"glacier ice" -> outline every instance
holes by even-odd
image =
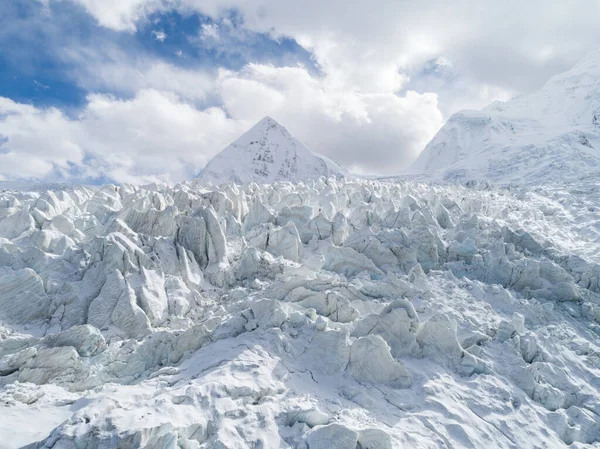
[[[533,437],[540,447],[582,447],[600,443],[600,390],[599,386],[600,276],[598,200],[589,181],[572,189],[589,189],[584,199],[560,185],[536,188],[422,184],[406,181],[320,179],[296,183],[207,186],[198,180],[177,185],[66,187],[58,190],[0,191],[0,435],[19,433],[19,447],[182,447],[191,448],[248,447],[363,448],[420,447],[477,447],[486,441],[494,447],[529,448]],[[38,417],[41,427],[34,432],[19,426],[23,416]]]

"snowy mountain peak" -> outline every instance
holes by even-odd
[[[255,126],[256,127],[278,127],[287,132],[287,129],[286,129],[282,126],[275,120],[269,116],[266,116],[258,122]]]
[[[267,116],[262,119],[248,131],[212,159],[207,165],[198,178],[202,181],[218,184],[229,182],[244,184],[252,182],[268,184],[278,181],[288,181],[295,182],[322,177],[345,177],[345,170],[337,164],[325,157],[312,152],[298,140],[291,135],[288,130],[273,119]]]
[[[480,111],[462,111],[453,115],[426,147],[407,173],[414,176],[460,181],[483,179],[501,183],[525,183],[536,184],[551,181],[568,182],[585,177],[596,176],[600,171],[600,49],[588,55],[570,70],[552,77],[539,91],[514,98],[506,102],[495,102]]]

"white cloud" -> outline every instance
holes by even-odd
[[[365,173],[394,174],[413,160],[442,124],[442,116],[438,109],[436,95],[409,92],[402,96],[391,93],[370,93],[350,92],[333,88],[324,80],[311,75],[303,67],[290,67],[278,68],[265,65],[251,64],[239,72],[222,71],[220,75],[220,88],[224,108],[231,117],[256,122],[265,115],[269,115],[288,127],[292,133],[312,149],[328,156],[354,171]]]
[[[166,33],[164,31],[160,30],[153,30],[152,33],[153,36],[154,34],[155,39],[161,42],[164,42],[167,37]]]
[[[220,150],[266,114],[279,120],[310,147],[331,157],[354,171],[393,174],[413,158],[442,123],[435,94],[418,94],[410,91],[406,95],[350,93],[333,89],[301,67],[278,68],[266,65],[251,64],[238,72],[222,70],[214,81],[215,92],[223,106],[199,109],[175,94],[151,88],[141,88],[133,99],[127,100],[96,94],[88,97],[86,106],[78,116],[71,119],[57,109],[40,109],[3,99],[0,105],[0,135],[8,139],[0,148],[0,177],[36,178],[69,177],[74,172],[78,177],[103,175],[119,182],[178,181],[190,178]],[[158,78],[157,85],[164,81]]]
[[[453,61],[455,71],[473,83],[518,93],[539,87],[551,74],[567,69],[600,42],[600,28],[596,25],[600,13],[600,3],[596,0],[579,0],[574,3],[542,0],[523,2],[519,0],[473,2],[469,0],[430,0],[419,2],[353,0],[350,4],[346,1],[296,0],[73,0],[84,4],[102,25],[118,29],[131,29],[151,11],[175,8],[184,11],[198,11],[218,19],[230,8],[242,12],[245,28],[278,36],[289,36],[312,53],[330,83],[365,92],[387,92],[401,87],[411,73],[427,60],[441,56]],[[445,102],[444,92],[440,92],[440,102]]]
[[[32,106],[17,103],[4,97],[0,97],[0,138],[0,171],[0,176],[6,178],[17,173],[23,178],[37,178],[45,176],[53,170],[67,170],[70,164],[81,164],[85,154],[78,144],[81,139],[82,135],[80,126],[66,118],[63,113],[54,108],[38,109]],[[9,141],[3,142],[4,138]]]
[[[39,91],[40,90],[45,90],[49,89],[49,86],[42,83],[36,80],[33,80],[34,88]]]
[[[24,178],[53,178],[68,177],[73,170],[79,177],[94,176],[105,176],[120,182],[178,181],[192,177],[221,148],[248,126],[246,122],[228,119],[222,109],[212,108],[200,110],[182,102],[177,96],[146,88],[131,100],[121,100],[103,95],[91,95],[83,112],[76,119],[70,119],[56,109],[39,109],[0,97],[0,135],[7,140],[0,146],[0,177],[5,179]]]
[[[179,67],[157,59],[149,58],[144,55],[129,55],[119,48],[114,46],[110,43],[106,43],[103,47],[94,49],[86,48],[74,48],[64,51],[63,56],[68,63],[74,66],[73,75],[79,87],[92,92],[100,90],[114,92],[126,96],[132,96],[142,89],[152,89],[174,93],[187,100],[195,102],[200,102],[207,99],[214,89],[214,75],[204,70]],[[178,50],[175,55],[182,57],[184,51]]]
[[[201,39],[205,40],[210,39],[218,40],[219,38],[219,28],[218,24],[202,24],[201,27]]]
[[[132,32],[136,31],[136,23],[149,13],[157,11],[165,7],[172,2],[168,0],[72,0],[82,5],[97,21],[101,26],[119,31],[125,31]]]
[[[577,9],[571,4],[538,0],[473,3],[467,0],[414,2],[353,0],[350,6],[346,1],[238,0],[70,0],[79,3],[104,27],[130,33],[153,12],[175,8],[185,14],[196,11],[211,16],[217,23],[203,25],[196,39],[200,44],[226,53],[254,32],[291,37],[310,53],[319,69],[316,74],[303,67],[276,67],[251,62],[238,71],[224,70],[206,71],[179,67],[141,55],[132,55],[111,44],[95,49],[64,49],[65,58],[74,64],[77,83],[89,92],[110,91],[127,99],[92,94],[80,115],[72,119],[56,109],[39,109],[2,99],[1,107],[12,111],[7,115],[0,111],[0,135],[10,139],[0,146],[0,177],[18,173],[22,176],[41,177],[57,173],[102,173],[118,181],[179,180],[190,176],[227,143],[265,115],[272,115],[312,149],[327,155],[356,172],[393,174],[409,164],[450,114],[461,108],[479,108],[490,102],[539,87],[549,76],[570,66],[600,40],[600,30],[596,22],[600,9],[597,0],[579,0]],[[227,20],[233,7],[243,16],[242,27]]]
[[[150,174],[164,179],[177,180],[187,179],[203,167],[210,158],[244,128],[244,124],[228,119],[220,108],[211,108],[200,110],[182,102],[177,96],[150,89],[140,91],[133,100],[123,101],[100,95],[92,96],[81,120],[86,126],[86,130],[92,152],[103,157],[111,168],[118,167],[133,180]]]

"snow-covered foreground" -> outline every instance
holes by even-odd
[[[194,183],[175,186],[75,188],[42,192],[0,192],[0,447],[107,448],[307,448],[311,449],[438,448],[600,448],[600,185],[541,187],[531,191],[389,182],[320,180],[312,183],[236,186],[210,190]]]

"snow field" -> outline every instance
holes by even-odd
[[[103,448],[113,447],[190,448],[451,448],[600,447],[600,349],[597,343],[600,320],[600,287],[598,199],[592,183],[572,187],[587,192],[582,198],[560,186],[535,189],[427,185],[408,182],[346,181],[323,178],[296,184],[203,186],[199,180],[174,186],[156,185],[1,192],[0,199],[0,440],[6,447]],[[40,422],[34,433],[24,419],[27,415]]]

